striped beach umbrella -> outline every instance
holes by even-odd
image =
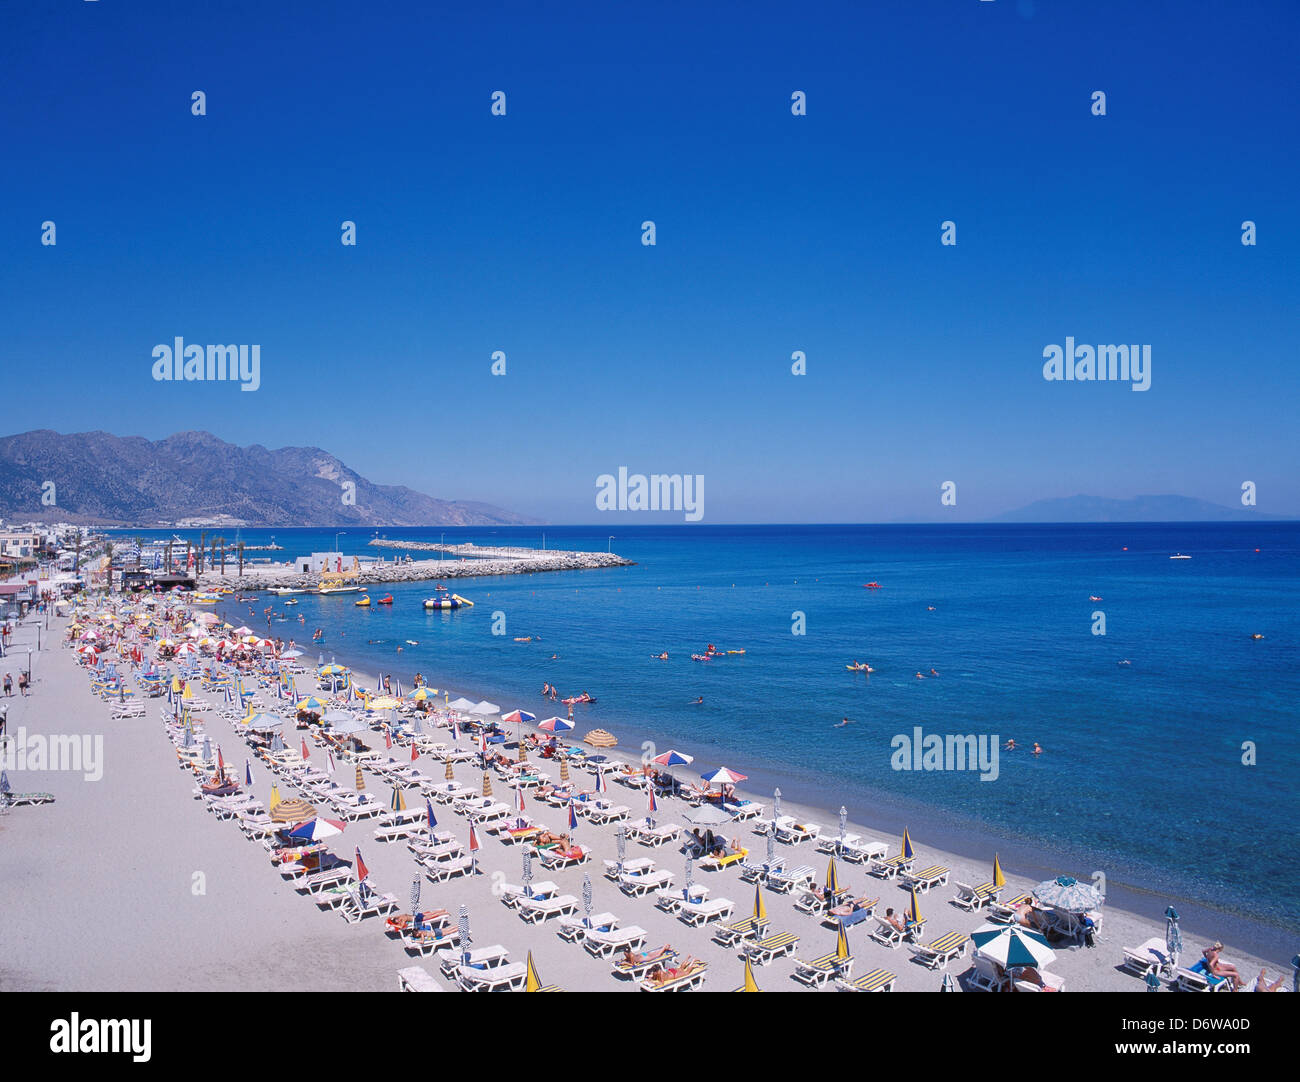
[[[693,757],[670,748],[668,751],[654,757],[651,761],[655,764],[666,767],[678,765],[688,765],[693,762]]]
[[[841,891],[841,887],[838,875],[838,870],[833,854],[829,859],[825,882],[825,888],[828,896],[827,900],[830,904]]]
[[[909,859],[915,858],[915,854],[908,830],[905,826],[900,849],[901,855]]]
[[[390,811],[395,812],[406,811],[406,805],[403,787],[398,786],[394,786],[392,792],[390,803]]]
[[[779,787],[774,790],[773,807],[773,820],[780,818],[781,810],[781,802],[782,794]]]
[[[251,767],[251,762],[246,758],[245,783],[246,787],[251,788],[254,784],[254,779]]]
[[[362,766],[357,763],[355,770],[355,787],[358,792],[365,791],[365,780]]]
[[[909,894],[911,894],[907,918],[908,923],[918,927],[922,923],[922,918],[919,906],[919,902],[915,888],[914,886]]]
[[[838,925],[837,939],[835,953],[835,957],[838,963],[842,964],[851,958],[851,951],[848,944],[846,928],[845,924],[841,920]]]
[[[756,882],[755,887],[754,905],[752,917],[756,924],[760,926],[766,926],[768,919],[763,895],[761,887],[761,883]]]
[[[657,811],[657,802],[653,786],[648,786],[648,795],[646,823],[650,826],[654,826],[654,816]]]
[[[516,784],[514,792],[514,810],[521,813],[526,810],[525,800],[522,787]]]
[[[537,727],[543,731],[554,733],[572,731],[575,727],[575,723],[564,718],[556,716],[546,719],[539,723]]]
[[[971,940],[976,950],[983,956],[995,962],[1005,969],[1030,966],[1040,969],[1054,960],[1055,954],[1044,936],[1019,925],[998,925],[986,923],[971,933]]]
[[[470,932],[468,909],[463,903],[459,908],[458,929],[462,951],[462,964],[468,964],[469,955],[472,943]]]
[[[997,853],[995,853],[993,868],[992,883],[995,888],[1000,888],[1005,887],[1006,883],[1005,877],[1001,868],[999,858]]]
[[[469,832],[468,849],[471,855],[471,874],[478,874],[475,854],[479,851],[481,847],[474,822],[470,821]]]
[[[444,775],[447,781],[454,781],[455,776],[453,763],[450,758],[446,760]]]
[[[842,845],[845,837],[847,817],[847,808],[843,805],[839,811],[839,841]]]
[[[745,958],[744,981],[742,987],[739,991],[746,992],[760,992],[753,974],[750,958],[747,954]]]
[[[594,791],[598,794],[605,794],[608,790],[607,784],[603,770],[598,769],[595,776]]]
[[[560,780],[567,783],[570,779],[568,763],[567,757],[561,759],[560,764]]]
[[[298,824],[286,832],[286,836],[290,837],[298,841],[307,842],[318,841],[341,834],[345,828],[345,822],[317,817]]]
[[[582,893],[582,901],[585,913],[585,922],[587,927],[591,927],[591,914],[593,906],[593,894],[591,878],[589,874],[584,874]]]
[[[492,787],[489,773],[485,770],[483,774],[483,780],[482,793],[483,797],[488,798],[492,797]]]
[[[523,882],[526,888],[530,887],[533,880],[533,869],[532,862],[533,852],[531,847],[525,846],[523,851],[522,864],[522,876]]]
[[[7,772],[4,770],[0,770],[0,792],[7,793],[12,792]]]
[[[1166,948],[1169,958],[1170,969],[1176,969],[1183,946],[1182,938],[1179,926],[1179,913],[1171,906],[1166,909],[1165,914],[1167,922],[1166,929]]]
[[[420,915],[418,909],[421,896],[421,879],[418,875],[413,878],[410,890],[410,905],[413,923],[413,927],[418,923]]]

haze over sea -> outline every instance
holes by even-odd
[[[602,725],[634,752],[645,739],[694,754],[700,771],[722,763],[751,776],[747,787],[831,810],[847,805],[851,818],[898,830],[906,822],[917,840],[968,853],[976,837],[1039,855],[1049,866],[1196,901],[1294,931],[1300,929],[1300,870],[1290,858],[1299,807],[1285,765],[1300,758],[1294,713],[1300,681],[1300,523],[897,526],[629,526],[620,521],[612,548],[638,564],[623,569],[449,581],[449,587],[476,602],[474,609],[425,613],[432,583],[394,585],[394,606],[357,609],[354,596],[301,598],[289,622],[273,622],[270,633],[305,644],[316,626],[325,628],[324,656],[399,677],[408,689],[417,670],[437,687],[550,716],[539,690],[549,680],[567,696],[587,689],[599,702],[576,708],[577,735]],[[997,781],[981,782],[976,772],[908,772],[891,770],[891,738],[919,726],[933,733],[989,734],[1046,749],[1039,759],[1022,750],[1001,754]],[[387,529],[389,537],[540,546],[541,528]],[[247,545],[278,540],[281,558],[334,548],[334,530],[243,530]],[[593,527],[545,528],[549,548],[606,549],[609,530]],[[338,537],[344,553],[394,555],[365,545],[373,533],[353,530]],[[223,613],[264,632],[263,600],[250,619],[247,605],[223,604]],[[747,653],[702,664],[690,660],[709,643]],[[876,668],[870,677],[845,670],[855,658]],[[1258,765],[1241,765],[1246,741],[1257,746]],[[793,613],[806,613],[806,636],[792,635]],[[1105,611],[1106,636],[1092,634],[1095,610]],[[506,635],[490,634],[495,611],[506,616]],[[125,532],[166,538],[172,531]]]

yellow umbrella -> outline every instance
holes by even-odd
[[[194,698],[194,695],[192,685],[187,683],[185,686],[182,698],[188,700]]]
[[[901,855],[907,858],[913,858],[915,854],[908,830],[905,826],[904,833],[901,844]]]
[[[181,683],[179,677],[174,675],[171,686],[171,690],[173,693],[177,693],[181,691]]]
[[[831,855],[829,862],[825,882],[825,886],[827,894],[832,897],[839,894],[841,889],[835,859]]]
[[[591,731],[584,737],[583,742],[593,747],[613,747],[617,745],[617,741],[613,735],[607,731],[602,729],[596,729]]]
[[[914,886],[911,891],[911,900],[909,908],[908,919],[910,923],[919,926],[923,919],[920,912],[918,899]]]
[[[445,778],[449,781],[453,781],[455,776],[453,764],[449,758],[446,763],[445,772]]]
[[[567,782],[570,780],[569,775],[568,762],[567,757],[560,760],[560,781]]]
[[[406,811],[406,806],[403,787],[394,786],[390,803],[390,811]]]
[[[531,952],[530,950],[527,955],[526,972],[527,970],[525,992],[537,992],[546,990],[543,986],[535,969]]]
[[[768,920],[763,896],[761,888],[761,883],[756,883],[753,919],[757,924],[766,925]]]
[[[365,788],[365,781],[362,767],[359,763],[356,767],[356,775],[355,788],[359,791],[363,791]]]
[[[368,708],[377,710],[390,709],[394,709],[400,706],[402,702],[394,697],[386,695],[375,698],[367,703]]]
[[[851,952],[848,944],[845,924],[841,921],[839,924],[835,954],[837,961],[842,962],[847,961],[851,956]]]
[[[281,802],[281,797],[278,789],[278,785],[273,785],[270,798],[269,808],[272,812]]]
[[[742,987],[739,991],[746,992],[760,992],[755,980],[752,970],[750,959],[746,955],[745,962],[745,970],[744,983]]]
[[[998,855],[995,853],[993,868],[993,883],[994,887],[999,888],[1005,887],[1006,883],[1000,864]]]

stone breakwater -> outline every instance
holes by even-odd
[[[364,585],[578,570],[633,566],[633,562],[612,553],[544,551],[534,550],[531,555],[520,549],[521,554],[509,557],[467,560],[424,560],[407,563],[387,563],[363,565],[354,573],[344,565],[348,584]],[[238,589],[261,590],[276,588],[311,589],[320,585],[321,573],[302,573],[290,567],[245,567],[242,577],[228,564],[224,577],[219,571],[205,571],[199,578],[199,588],[223,585]]]

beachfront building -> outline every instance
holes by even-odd
[[[38,558],[44,547],[43,539],[39,531],[31,530],[0,531],[0,558],[17,559],[15,558],[32,559]]]
[[[314,552],[307,556],[295,557],[294,566],[299,573],[312,573],[324,571],[335,571],[341,569],[343,565],[343,553],[335,551],[329,552]],[[349,566],[352,560],[348,560]]]

